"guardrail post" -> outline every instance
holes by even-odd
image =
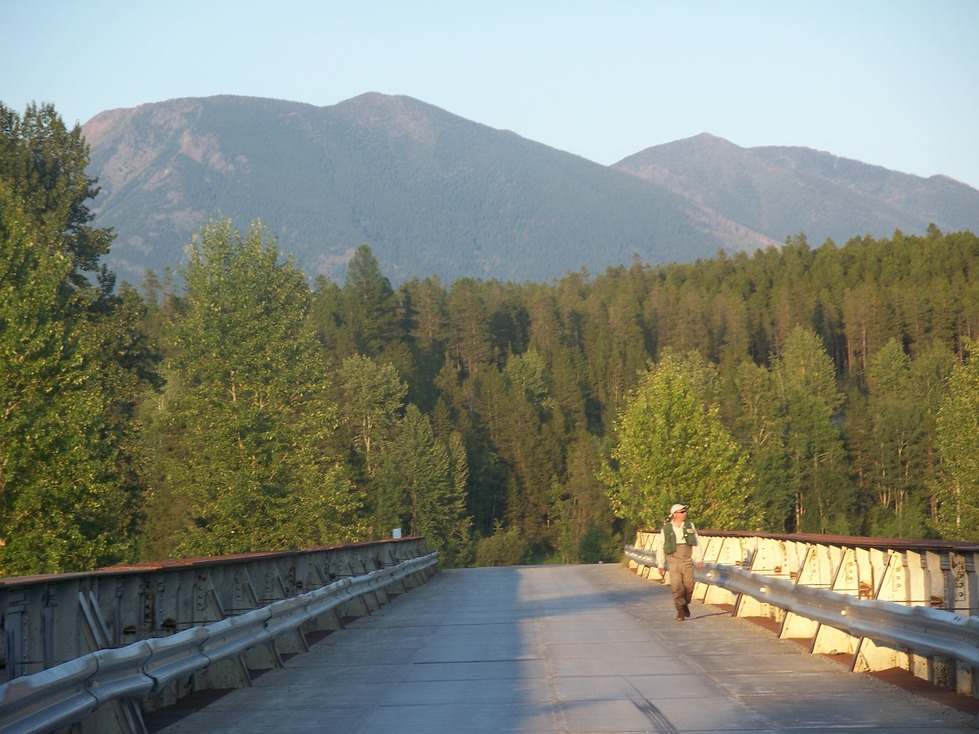
[[[741,565],[744,555],[739,538],[729,537],[705,537],[701,539],[705,546],[703,550],[705,561],[730,565]],[[695,598],[705,603],[719,606],[733,610],[736,606],[739,596],[715,585],[699,583],[695,585]]]
[[[194,673],[191,688],[195,690],[209,690],[227,688],[245,687],[251,685],[251,677],[243,658],[239,657],[234,659],[216,662],[201,670]],[[202,626],[227,618],[214,584],[214,575],[202,569],[197,573],[194,587],[195,609],[194,619]]]
[[[423,585],[437,573],[437,566],[434,565],[419,569],[407,575],[403,580],[403,587],[405,591]],[[412,552],[400,560],[409,560],[423,556],[424,553]],[[396,560],[395,563],[401,562]]]
[[[390,584],[387,590],[387,594],[388,598],[402,594],[408,591],[411,585],[416,585],[425,581],[425,577],[419,578],[420,574],[413,573]],[[397,546],[393,543],[386,543],[378,550],[378,557],[379,567],[384,568],[389,568],[397,565],[399,561],[395,553]]]
[[[859,572],[855,549],[835,546],[835,552],[830,552],[830,558],[836,560],[836,565],[832,575],[832,582],[828,588],[833,591],[858,597],[859,585]],[[811,653],[833,655],[841,654],[851,656],[856,652],[857,640],[842,630],[820,623],[817,627],[810,649]]]
[[[663,576],[659,573],[658,568],[639,564],[634,561],[630,561],[629,568],[634,571],[642,578],[663,581]],[[638,532],[635,547],[643,551],[652,552],[654,541],[656,534],[649,532]]]
[[[977,596],[975,586],[976,581],[975,554],[955,553],[949,553],[953,596],[952,611],[961,616],[970,616],[976,607]],[[955,688],[958,693],[972,696],[976,694],[974,674],[972,668],[957,660],[955,671]]]
[[[106,706],[100,706],[90,717],[97,727],[127,734],[144,734],[146,729],[140,708],[131,699],[121,701],[112,701]],[[99,606],[96,593],[92,589],[78,593],[79,608],[83,622],[82,627],[89,633],[89,643],[94,652],[113,647],[109,629]],[[93,693],[98,699],[98,689]],[[101,659],[95,654],[101,665]]]
[[[334,582],[335,578],[331,577],[328,568],[330,550],[324,549],[319,550],[299,556],[294,559],[294,582],[296,589],[299,593],[324,587]],[[343,623],[338,609],[333,608],[326,614],[321,615],[310,621],[308,631],[312,633],[320,633],[338,630],[343,628]]]
[[[932,576],[928,570],[928,560],[929,552],[921,552],[913,550],[907,550],[904,554],[906,564],[907,604],[914,606],[921,606],[934,607],[934,595],[932,591]],[[933,660],[928,656],[910,652],[908,662],[908,670],[918,678],[935,683]]]
[[[377,610],[382,606],[382,599],[380,594],[372,586],[370,592],[360,596],[367,610],[367,615]],[[362,554],[358,554],[352,559],[356,577],[369,574],[376,569],[367,563],[367,558]]]
[[[781,569],[783,564],[782,555],[783,548],[776,543],[772,543],[769,539],[760,538],[751,540],[745,538],[745,555],[749,560],[745,569],[765,575],[775,575],[775,569]],[[761,618],[778,623],[782,623],[784,616],[782,610],[749,595],[740,594],[737,603],[735,611],[737,616]]]
[[[389,603],[390,599],[386,586],[379,586],[374,589],[371,596],[377,605],[373,611]]]
[[[906,557],[904,553],[893,551],[883,552],[871,548],[870,557],[874,562],[872,570],[880,581],[867,598],[905,605],[908,601],[906,578]],[[909,652],[878,644],[870,638],[863,637],[858,640],[851,664],[851,670],[863,672],[899,667],[905,670],[911,670],[911,656]],[[865,585],[861,581],[861,592]]]
[[[270,602],[275,593],[274,584],[269,575],[266,563],[260,561],[256,564],[250,563],[236,569],[233,576],[234,588],[234,614],[246,613],[264,606]],[[244,664],[250,670],[268,670],[281,668],[284,664],[273,641],[270,638],[267,642],[250,648],[243,653]],[[259,595],[253,582],[254,574],[262,581],[262,595]]]
[[[2,626],[5,634],[0,641],[0,656],[3,662],[3,666],[0,670],[0,683],[6,682],[26,674],[25,636],[24,627],[27,604],[27,592],[19,590],[8,595],[6,607],[3,611]]]
[[[341,578],[352,578],[360,574],[354,564],[355,560],[350,549],[346,549],[343,553],[337,555],[332,561],[331,574]],[[339,614],[341,619],[353,618],[370,615],[371,607],[364,594],[351,599],[340,607]]]
[[[933,595],[933,607],[948,610],[953,606],[953,597],[950,568],[950,554],[946,552],[929,554],[929,569],[931,576]],[[953,662],[947,659],[932,656],[933,680],[936,684],[944,688],[955,690],[955,666]]]
[[[288,572],[291,567],[290,556],[282,559],[272,558],[258,561],[263,581],[262,596],[257,602],[257,606],[264,606],[295,596],[294,584],[287,583],[288,576],[284,576],[282,572],[283,567]],[[271,647],[274,653],[270,661],[275,668],[282,665],[282,655],[296,654],[309,651],[309,647],[303,631],[300,627],[295,627],[271,640]],[[282,562],[282,567],[277,560]]]
[[[832,556],[829,547],[808,544],[795,583],[799,585],[820,588],[830,588],[832,581]],[[792,639],[800,641],[808,641],[810,652],[820,625],[815,621],[790,611],[786,611],[783,618],[779,636],[785,639]]]

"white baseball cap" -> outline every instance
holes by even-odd
[[[671,506],[670,513],[671,517],[674,514],[688,509],[688,505],[684,504],[675,504]]]

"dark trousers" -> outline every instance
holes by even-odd
[[[694,588],[694,576],[692,556],[692,548],[686,544],[677,544],[675,552],[666,556],[670,584],[676,609],[680,611],[691,602]]]

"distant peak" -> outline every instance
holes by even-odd
[[[730,141],[707,132],[703,132],[699,134],[686,139],[688,140],[705,141],[715,141],[720,142],[729,143]]]
[[[704,147],[728,149],[741,149],[741,147],[724,138],[704,132],[695,136],[676,142],[685,143],[694,143]]]
[[[972,187],[965,183],[945,174],[936,174],[928,177],[928,180],[950,184],[963,187],[967,189],[972,189]]]
[[[385,94],[378,92],[371,91],[360,94],[346,100],[340,102],[341,105],[354,103],[358,104],[371,103],[379,103],[388,101],[397,98],[394,96]]]
[[[392,107],[399,108],[409,107],[430,108],[434,106],[406,95],[391,95],[378,92],[366,92],[338,103],[338,106],[367,106],[388,108]]]

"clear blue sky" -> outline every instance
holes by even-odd
[[[943,173],[979,189],[979,0],[828,0],[812,1],[578,0],[344,0],[172,0],[152,3],[139,0],[0,0],[4,30],[0,44],[0,101],[20,112],[31,100],[52,102],[67,123],[85,122],[100,111],[181,97],[235,94],[331,105],[368,91],[408,95],[469,119],[609,165],[644,148],[708,132],[742,146],[799,145],[921,176]]]

